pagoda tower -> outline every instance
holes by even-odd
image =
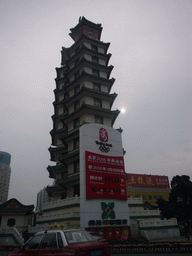
[[[52,145],[49,149],[51,161],[57,163],[53,166],[48,166],[49,177],[54,179],[54,185],[46,188],[49,196],[58,199],[64,199],[80,195],[79,182],[80,184],[79,151],[79,129],[82,125],[92,123],[97,123],[106,125],[112,127],[120,111],[118,110],[111,110],[114,101],[117,96],[116,93],[110,94],[111,89],[115,79],[109,77],[114,66],[108,65],[111,54],[107,53],[110,43],[105,43],[100,40],[102,29],[101,24],[96,24],[87,20],[83,17],[79,17],[79,22],[75,27],[70,29],[71,33],[69,34],[74,41],[74,43],[71,47],[67,48],[62,47],[61,56],[61,67],[56,68],[57,76],[55,80],[56,84],[56,89],[54,90],[55,100],[53,103],[54,109],[54,115],[52,116],[53,124],[53,128],[50,133],[52,140]]]

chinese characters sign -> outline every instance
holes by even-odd
[[[148,192],[134,191],[136,192],[129,191],[127,192],[128,196],[128,197],[137,198],[142,198],[143,202],[156,203],[156,200],[157,202],[158,198],[161,198],[167,201],[168,201],[169,197],[169,192],[170,192],[168,189],[167,193],[163,192],[159,193],[161,192]]]
[[[169,183],[168,176],[149,175],[132,174],[128,174],[128,177],[126,181],[127,186],[138,187],[152,187],[159,188],[157,187],[165,188],[169,188]]]
[[[97,198],[113,198],[127,200],[126,185],[125,176],[124,163],[123,156],[109,156],[98,154],[92,152],[86,151],[86,199]]]

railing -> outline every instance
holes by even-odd
[[[80,199],[77,195],[74,197],[68,198],[60,200],[61,199],[57,200],[52,200],[49,202],[41,206],[43,207],[41,209],[43,210],[50,209],[58,207],[70,205],[75,204],[80,204]]]
[[[175,219],[171,219],[173,220],[139,220],[139,226],[142,227],[153,227],[168,226],[173,226],[177,225],[177,220]]]
[[[137,198],[129,197],[128,200],[128,204],[143,204],[143,202],[142,198]]]
[[[161,217],[160,216],[159,210],[130,210],[129,213],[130,216],[135,216],[133,217],[138,216],[142,216],[140,217],[145,216],[157,216]]]
[[[36,221],[38,222],[42,221],[40,222],[45,221],[50,221],[62,219],[76,217],[74,218],[79,218],[80,216],[80,211],[70,211],[70,212],[55,214],[45,214],[41,216],[38,216]]]

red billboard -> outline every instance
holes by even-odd
[[[127,200],[126,185],[124,162],[123,156],[108,156],[91,152],[89,151],[85,151],[86,159],[86,199],[97,198],[113,198]]]
[[[168,176],[151,175],[139,174],[131,174],[127,173],[127,178],[126,182],[127,186],[138,187],[147,187],[164,188],[169,188],[169,181]]]

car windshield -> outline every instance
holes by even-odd
[[[64,231],[65,236],[67,240],[68,244],[71,244],[84,242],[97,241],[97,239],[91,235],[86,231],[82,230],[76,230],[72,231]]]

